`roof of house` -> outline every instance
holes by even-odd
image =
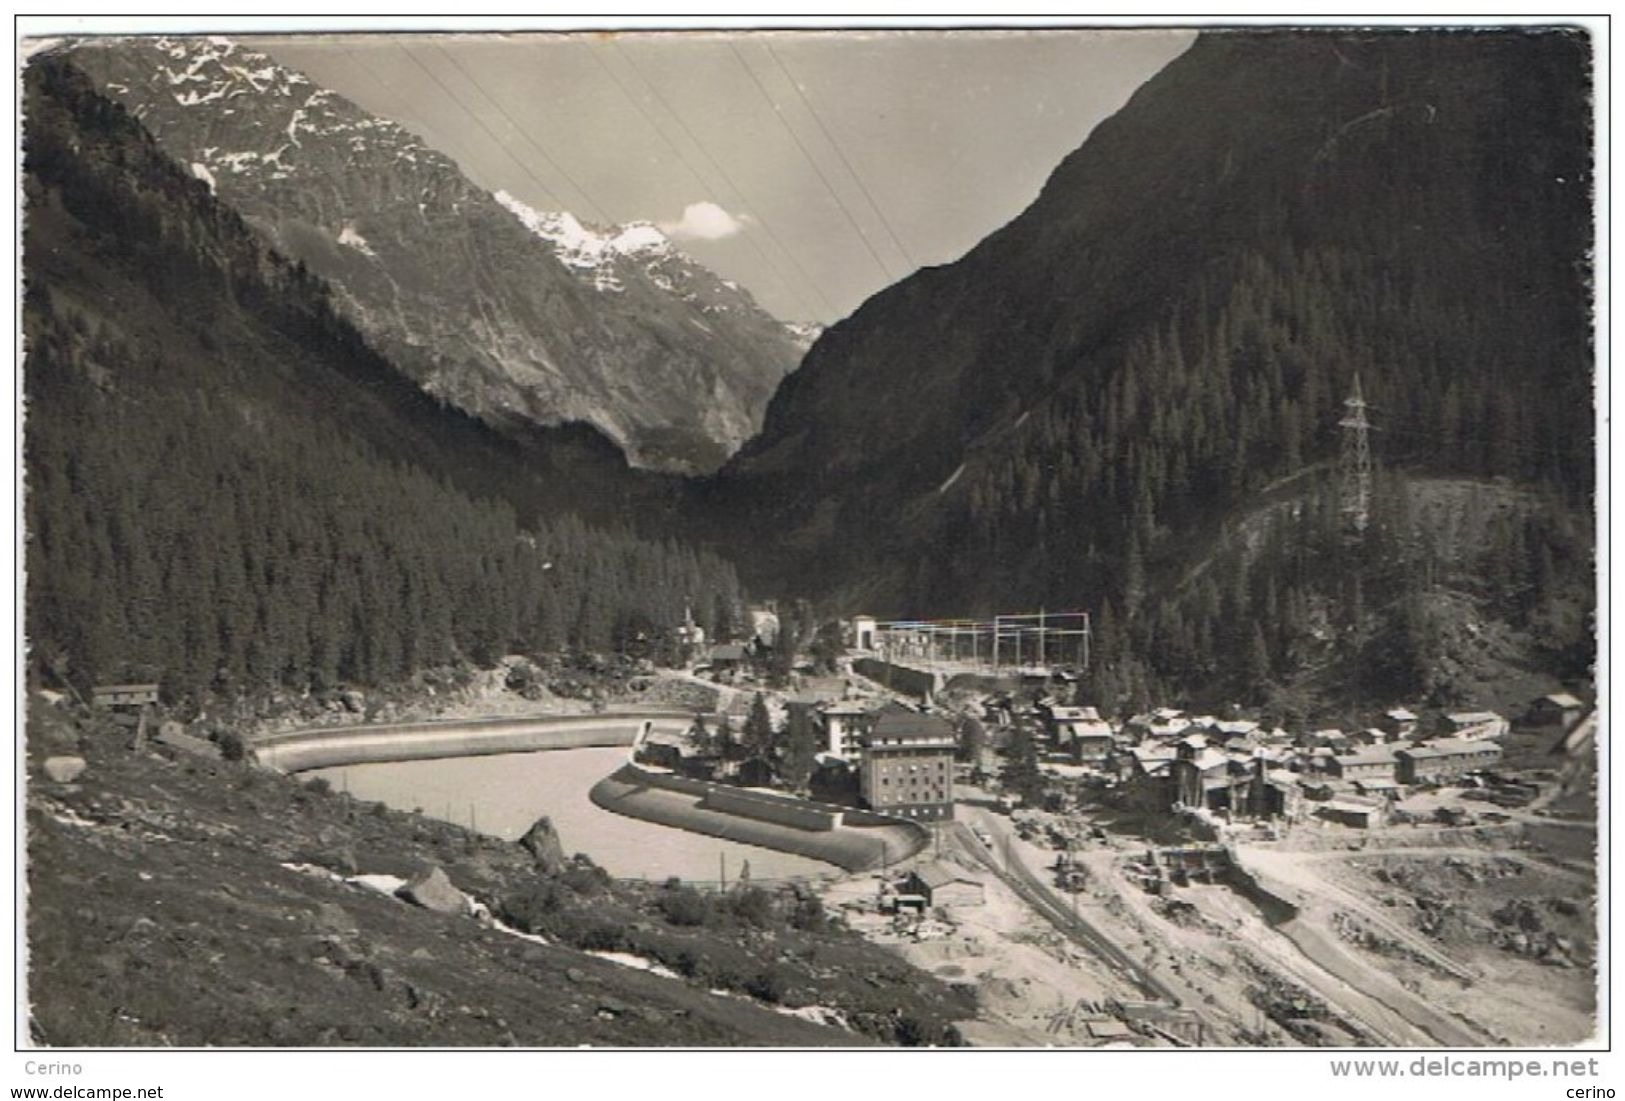
[[[1447,720],[1453,724],[1466,726],[1492,723],[1505,721],[1502,716],[1493,711],[1450,712],[1446,716]]]
[[[1356,767],[1366,765],[1391,765],[1394,761],[1394,751],[1388,746],[1369,747],[1359,752],[1336,756],[1335,759],[1341,767]]]
[[[1581,700],[1566,692],[1559,692],[1546,695],[1536,702],[1546,701],[1562,709],[1578,708],[1584,706]]]
[[[123,693],[157,693],[159,689],[158,683],[143,683],[141,684],[129,684],[97,685],[92,688],[92,694]]]
[[[1052,718],[1058,722],[1078,722],[1082,721],[1095,722],[1101,721],[1098,711],[1094,706],[1084,706],[1066,707],[1058,706],[1051,709]]]
[[[1397,751],[1410,759],[1430,759],[1492,752],[1497,754],[1501,753],[1501,748],[1496,742],[1485,739],[1441,739],[1430,744],[1408,748]]]
[[[1414,713],[1405,708],[1393,708],[1384,713],[1386,717],[1399,721],[1414,721],[1418,718]]]
[[[892,701],[880,709],[870,732],[870,739],[887,738],[914,740],[925,740],[954,739],[954,728],[940,715],[915,711]]]
[[[947,865],[937,862],[931,862],[915,867],[913,874],[924,885],[933,890],[953,882],[962,882],[978,886],[982,885],[980,881],[971,878]]]
[[[819,709],[827,715],[853,716],[866,714],[875,708],[871,702],[852,700],[838,700],[826,703]]]
[[[1381,804],[1375,801],[1366,799],[1360,796],[1350,795],[1343,795],[1335,797],[1323,804],[1323,808],[1348,812],[1369,814],[1380,810]]]

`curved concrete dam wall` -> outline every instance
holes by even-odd
[[[716,785],[628,764],[594,786],[588,794],[594,804],[606,810],[675,828],[803,856],[833,864],[849,871],[863,871],[906,859],[926,848],[932,834],[920,824],[851,808],[827,808],[841,813],[841,824],[829,829],[806,829],[753,817],[743,817],[703,804],[714,790],[727,790],[726,785]],[[787,798],[785,802],[803,806],[821,806]]]
[[[680,735],[693,723],[693,714],[674,710],[508,719],[385,724],[300,730],[256,740],[249,747],[259,763],[286,772],[359,764],[592,747],[631,747],[646,729]]]

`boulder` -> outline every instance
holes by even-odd
[[[352,689],[342,691],[339,696],[344,705],[350,712],[358,714],[365,713],[365,697],[362,692]]]
[[[534,823],[520,839],[519,844],[532,855],[538,869],[547,875],[556,875],[563,871],[567,863],[560,838],[549,817],[543,816]]]
[[[442,869],[437,866],[430,866],[399,889],[398,896],[406,901],[438,913],[459,914],[465,912],[467,905],[465,897],[451,882]]]
[[[54,756],[46,759],[43,764],[44,773],[53,782],[65,784],[73,782],[84,772],[87,766],[85,760],[78,756]]]

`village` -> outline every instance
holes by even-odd
[[[498,670],[493,688],[438,716],[490,722],[504,708],[590,720],[613,701],[665,718],[640,724],[614,812],[828,861],[828,873],[779,881],[742,864],[689,886],[728,893],[747,884],[816,897],[837,921],[971,998],[978,1013],[959,1027],[967,1043],[996,1046],[1384,1046],[1578,1042],[1595,1011],[1595,708],[1572,692],[1542,693],[1512,718],[1487,708],[1384,707],[1358,728],[1286,728],[1235,708],[1220,716],[1167,707],[1108,715],[1087,699],[1088,622],[1084,613],[1003,617],[983,622],[882,624],[862,616],[823,628],[802,654],[769,606],[752,610],[748,639],[712,644],[690,620],[677,630],[677,661],[632,660],[599,680],[559,678],[543,700],[526,658]],[[89,703],[133,734],[194,758],[229,751],[168,721],[158,724],[156,684],[97,686]],[[392,718],[352,689],[328,701],[333,720]],[[276,768],[273,739],[249,742],[248,753]],[[637,805],[670,784],[703,797],[667,792],[668,809]],[[326,744],[321,725],[299,736]]]
[[[1595,938],[1564,894],[1590,898],[1587,862],[1593,839],[1595,708],[1569,691],[1543,694],[1512,718],[1485,708],[1384,707],[1360,727],[1287,729],[1236,710],[1222,717],[1165,706],[1123,716],[1103,715],[1082,690],[1078,659],[1087,655],[1087,618],[1005,617],[986,623],[884,625],[864,617],[842,623],[845,651],[823,668],[800,660],[781,678],[759,659],[773,651],[774,616],[758,612],[753,640],[701,648],[689,677],[716,686],[720,733],[701,722],[680,741],[643,747],[645,761],[696,776],[922,822],[933,840],[914,860],[832,885],[824,899],[854,926],[941,977],[971,982],[988,1008],[979,1042],[1079,1044],[1346,1044],[1548,1042],[1583,1035]],[[1529,970],[1577,976],[1552,983],[1547,1015],[1511,1012],[1484,992],[1530,980]],[[1418,888],[1406,897],[1383,897],[1400,882]],[[1039,665],[1041,649],[1064,659]],[[1530,898],[1537,883],[1553,897]]]

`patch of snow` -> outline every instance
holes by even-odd
[[[614,963],[618,965],[668,978],[681,979],[680,975],[655,961],[630,953],[610,951],[586,951],[585,954]]]
[[[402,888],[406,885],[407,880],[400,877],[386,874],[375,873],[343,877],[344,881],[353,884],[393,897]]]
[[[644,222],[636,222],[628,224],[609,240],[606,247],[611,251],[627,256],[648,252],[668,253],[671,247],[669,238],[652,224]]]
[[[842,1011],[833,1007],[813,1005],[794,1008],[779,1006],[772,1007],[779,1013],[815,1023],[850,1031],[851,1025]]]
[[[306,113],[304,108],[299,108],[294,111],[286,130],[291,142],[295,146],[301,146],[297,133],[299,125],[304,119]]]
[[[212,193],[216,193],[217,187],[215,178],[212,172],[205,164],[194,162],[189,166],[194,176],[206,183]]]
[[[299,862],[282,862],[280,866],[287,870],[302,874],[335,881],[344,881],[344,877],[322,866]]]
[[[946,492],[961,476],[965,469],[965,463],[961,463],[955,470],[939,487],[937,491],[939,495]]]
[[[376,254],[362,235],[357,231],[353,225],[347,223],[342,228],[337,239],[339,243],[354,249],[372,258],[376,258]]]
[[[609,267],[619,258],[641,255],[668,255],[673,251],[669,239],[650,223],[635,223],[607,232],[585,225],[570,212],[540,212],[505,191],[492,194],[495,200],[518,218],[528,230],[548,243],[557,259],[567,267],[590,277],[595,290],[618,293],[625,287]]]
[[[217,86],[205,94],[200,94],[195,90],[174,94],[174,98],[178,105],[185,106],[193,106],[207,103],[225,96],[225,87]]]

